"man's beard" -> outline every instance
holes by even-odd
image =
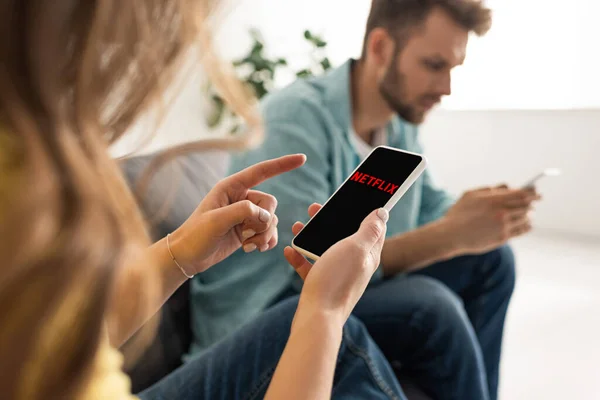
[[[425,116],[425,112],[417,110],[417,108],[409,103],[404,99],[405,95],[405,77],[397,71],[394,67],[396,63],[394,61],[390,66],[382,82],[380,83],[379,88],[380,93],[390,108],[408,123],[419,124],[423,122]]]

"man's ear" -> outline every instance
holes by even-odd
[[[394,40],[386,29],[379,27],[371,31],[367,39],[366,54],[368,59],[377,67],[387,69],[392,61],[395,53],[395,42]]]

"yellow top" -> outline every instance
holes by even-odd
[[[137,398],[131,394],[131,384],[128,376],[122,372],[123,358],[122,354],[111,346],[108,341],[108,335],[105,335],[96,355],[96,360],[87,383],[80,393],[77,399],[86,400],[133,400]],[[45,328],[47,331],[40,335],[40,340],[37,345],[40,352],[36,358],[40,363],[34,362],[28,366],[27,375],[22,381],[25,385],[24,398],[28,398],[27,389],[27,381],[41,379],[45,373],[40,368],[46,358],[44,354],[46,348],[47,354],[56,354],[61,352],[53,348],[57,336],[68,334],[71,329],[72,318],[76,317],[79,300],[86,293],[78,293],[83,290],[74,289],[73,293],[68,296],[67,301],[58,308],[57,314],[49,318]],[[20,166],[15,163],[15,147],[8,136],[2,133],[0,128],[0,223],[2,223],[2,209],[6,208],[9,197],[18,184]],[[26,312],[26,304],[21,308]],[[36,285],[33,280],[30,285]]]
[[[120,352],[111,347],[106,340],[101,346],[97,355],[97,361],[89,383],[81,396],[81,400],[104,400],[108,399],[115,400],[132,400],[137,398],[130,393],[130,380],[121,370],[123,362],[123,357]]]

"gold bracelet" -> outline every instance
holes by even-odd
[[[193,275],[188,275],[184,269],[178,262],[175,257],[171,249],[170,242],[170,235],[172,234],[167,234],[167,247],[171,257],[173,261],[176,265],[181,271],[188,279],[191,279],[195,276]]]

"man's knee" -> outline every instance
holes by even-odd
[[[468,365],[474,368],[481,364],[481,354],[477,338],[462,301],[459,296],[442,283],[434,279],[422,276],[414,276],[415,284],[419,286],[423,293],[428,295],[422,297],[420,307],[412,321],[414,333],[422,336],[416,342],[421,342],[419,346],[423,357],[441,358],[446,366],[451,369],[456,367]],[[443,368],[438,371],[441,375],[450,374],[449,369]]]
[[[421,299],[420,316],[424,325],[436,329],[444,329],[453,332],[463,331],[465,327],[469,325],[468,318],[465,312],[463,303],[459,296],[442,283],[432,278],[418,276],[413,278],[418,280],[417,285],[421,286],[422,293],[428,294]]]
[[[364,356],[370,356],[372,357],[379,356],[379,352],[376,347],[365,325],[355,316],[351,315],[346,322],[343,329],[343,339],[338,357],[338,361],[342,359],[347,352],[354,354],[360,354]]]
[[[355,316],[351,315],[346,322],[344,326],[344,338],[349,340],[352,342],[363,342],[369,338],[368,332],[364,324]]]
[[[516,265],[514,253],[512,249],[509,245],[505,245],[485,255],[486,275],[486,286],[495,288],[503,292],[506,297],[510,297],[514,290],[516,278]]]
[[[472,327],[462,302],[458,295],[437,279],[421,275],[397,276],[376,287],[369,288],[353,313],[367,326],[371,335],[375,337],[378,342],[390,343],[395,340],[430,352],[447,352],[448,348],[447,343],[451,342],[463,347],[473,347],[475,340]]]

